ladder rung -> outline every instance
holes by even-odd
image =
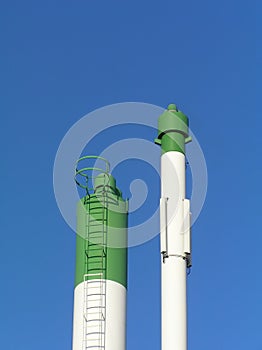
[[[85,295],[88,297],[91,296],[95,296],[100,295],[105,296],[105,293],[93,293]]]
[[[92,239],[96,237],[102,237],[106,239],[107,236],[105,231],[101,230],[97,230],[95,231],[89,232],[87,238],[86,237],[86,242],[90,241],[90,239]]]
[[[103,309],[106,307],[104,306],[91,306],[93,307],[88,307],[85,309],[89,310],[90,309],[94,309],[98,308],[99,309]],[[100,311],[101,311],[102,310],[100,310]]]
[[[100,212],[108,209],[105,207],[99,206],[97,207],[93,207],[89,208],[89,211],[98,210],[100,210]]]
[[[101,271],[105,271],[107,269],[105,267],[99,266],[93,266],[95,267],[90,267],[89,266],[88,271],[97,271],[97,270]]]
[[[93,219],[89,219],[88,222],[90,223],[91,222],[95,222],[100,221],[98,222],[103,221],[107,221],[107,219],[105,218],[97,218]]]
[[[104,316],[103,318],[92,319],[90,320],[86,320],[87,323],[92,322],[104,322],[105,320]]]
[[[86,333],[86,335],[99,334],[99,335],[104,334],[106,333],[101,331],[100,331],[98,332],[92,332]]]
[[[103,230],[98,230],[98,229],[94,231],[89,232],[91,231],[88,232],[87,240],[91,235],[97,234],[95,235],[103,233],[105,234],[106,232]]]
[[[84,349],[86,350],[91,349],[97,350],[100,349],[105,349],[105,346],[103,345],[87,345],[89,346],[86,345]]]
[[[97,245],[101,245],[101,246],[105,243],[104,240],[97,241],[99,240],[98,239],[99,237],[96,238],[92,237],[92,241],[96,243],[93,244]],[[101,237],[100,238],[101,240]]]
[[[104,198],[107,200],[103,200],[105,201],[98,199],[99,200],[95,200],[93,197],[90,201],[90,198],[88,202],[89,206],[91,204],[99,203],[101,207],[101,203],[117,203],[119,202],[112,197],[105,196]],[[106,206],[105,208],[107,208]]]
[[[105,235],[100,233],[106,233],[100,230],[96,230],[98,231],[93,231],[88,233],[88,239],[91,237],[105,237]]]
[[[93,262],[93,266],[91,263],[89,267],[88,265],[88,271],[96,271],[94,270],[104,271],[105,269],[106,268],[102,266],[102,263],[100,266],[96,266],[98,265],[98,261],[97,263]]]
[[[91,256],[87,254],[89,253],[85,254],[87,255],[88,259],[103,258],[102,259],[106,258],[106,255],[99,255]]]
[[[88,224],[86,225],[89,229],[89,227],[94,227],[98,226],[102,227],[107,225],[104,224],[102,223],[107,221],[98,220],[94,220],[92,221]]]

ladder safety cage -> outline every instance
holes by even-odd
[[[110,168],[110,164],[109,163],[105,158],[97,156],[84,156],[80,158],[79,158],[77,162],[76,161],[75,180],[76,184],[80,187],[86,190],[86,194],[89,195],[94,192],[93,181],[96,176],[96,175],[93,174],[104,174],[109,175]],[[85,161],[89,161],[91,160],[95,161],[95,165],[97,161],[101,161],[103,163],[104,167],[100,166],[93,166],[84,167],[79,169],[80,162],[82,165],[84,160]],[[90,183],[91,180],[91,185]]]

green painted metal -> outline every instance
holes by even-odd
[[[169,151],[177,151],[185,154],[185,143],[192,141],[188,134],[188,128],[189,122],[187,116],[177,109],[177,106],[174,104],[170,104],[165,112],[159,117],[158,122],[158,136],[156,140],[155,138],[155,143],[161,145],[162,153],[165,153]]]
[[[128,204],[122,197],[121,191],[116,186],[116,182],[112,175],[107,172],[109,168],[94,178],[94,186],[93,193],[90,193],[90,188],[88,184],[84,185],[87,193],[78,203],[77,212],[76,262],[75,287],[84,280],[97,279],[109,279],[120,283],[126,287],[127,285],[127,247],[127,218]],[[90,179],[86,171],[88,167],[75,171],[79,174]],[[115,248],[111,246],[113,240],[117,245],[122,248]]]

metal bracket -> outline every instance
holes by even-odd
[[[166,253],[168,252],[163,251],[162,253],[161,251],[162,257],[163,261],[162,259],[163,263],[165,263],[165,259],[169,257],[170,256]]]
[[[171,257],[175,257],[180,258],[186,261],[187,268],[190,268],[192,265],[191,259],[191,255],[187,253],[184,254],[186,255],[174,254],[169,254],[169,256],[166,252],[162,252],[163,259],[163,263],[165,263],[165,259]]]

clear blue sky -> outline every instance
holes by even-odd
[[[117,102],[134,101],[146,102],[165,107],[169,102],[175,102],[189,117],[192,128],[202,146],[208,166],[209,184],[207,199],[201,215],[193,228],[193,267],[189,280],[189,350],[261,350],[261,295],[262,289],[260,252],[262,243],[259,215],[261,206],[261,160],[259,156],[262,123],[258,116],[257,76],[261,77],[261,68],[256,68],[257,61],[261,59],[261,50],[256,45],[256,35],[262,30],[255,25],[258,9],[251,1],[221,0],[178,1],[46,0],[2,0],[0,13],[1,51],[1,94],[2,148],[1,196],[2,208],[0,260],[1,291],[0,306],[0,348],[4,350],[71,350],[74,267],[74,234],[61,217],[55,201],[52,185],[52,171],[54,158],[59,144],[66,131],[81,117],[94,109]],[[128,345],[127,350],[160,350],[160,293],[159,244],[157,237],[143,246],[130,249],[129,256]],[[128,189],[123,189],[128,196]]]

